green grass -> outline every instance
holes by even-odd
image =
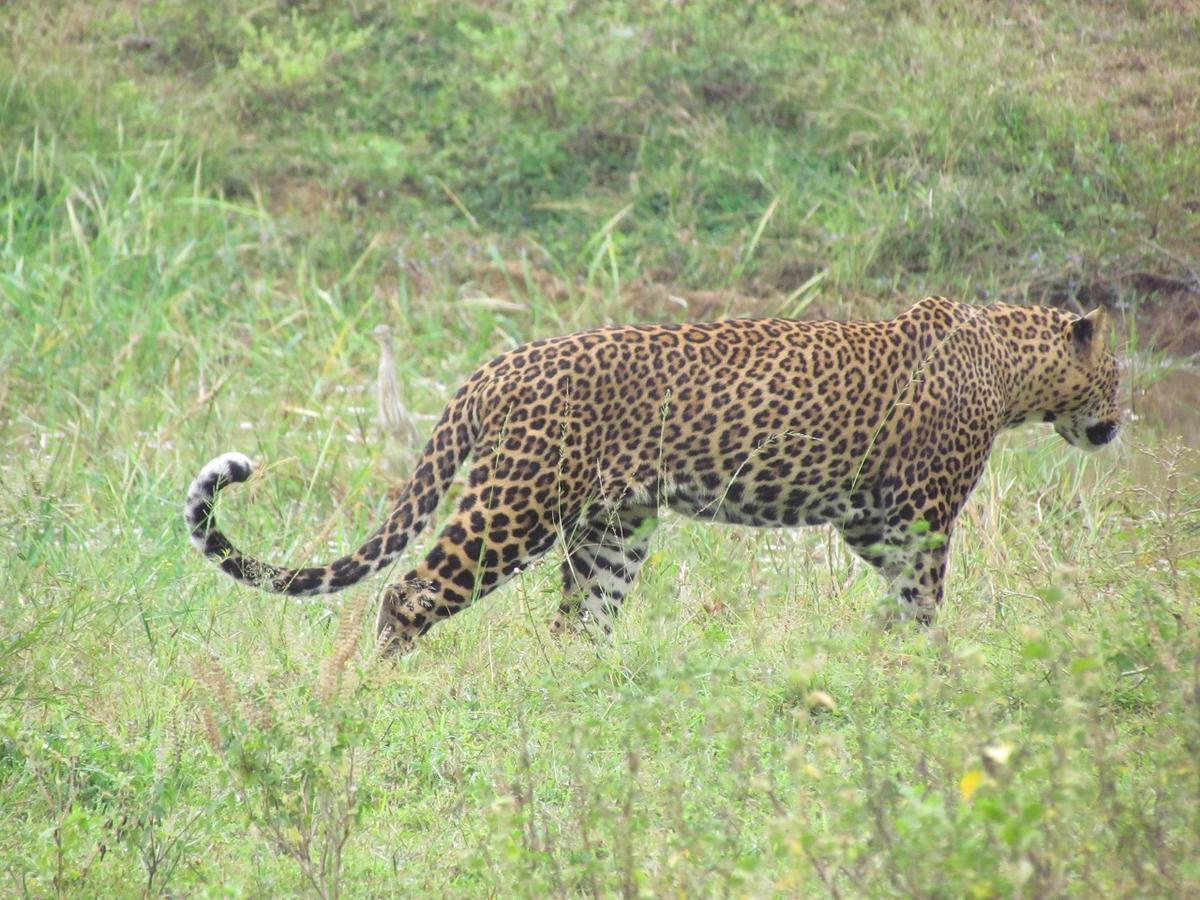
[[[1159,423],[1131,422],[1120,448],[1089,460],[1034,429],[1002,442],[956,536],[946,613],[935,630],[881,633],[868,623],[883,586],[825,531],[755,532],[667,519],[615,636],[599,644],[550,637],[558,574],[549,562],[434,632],[399,665],[376,663],[363,642],[338,686],[321,677],[383,582],[316,603],[262,596],[225,580],[189,548],[180,515],[185,486],[210,455],[236,448],[267,464],[265,474],[223,498],[224,518],[240,544],[271,560],[329,559],[365,535],[408,465],[374,426],[374,325],[394,325],[404,397],[427,425],[476,364],[517,342],[603,322],[756,312],[887,316],[922,292],[1087,303],[1099,283],[1120,309],[1154,305],[1133,275],[1149,272],[1185,286],[1200,254],[1195,52],[1200,20],[1184,3],[967,5],[575,4],[256,4],[26,4],[6,10],[0,57],[0,526],[0,874],[9,893],[92,895],[496,895],[1186,895],[1200,892],[1200,548],[1195,451],[1180,450]],[[1127,321],[1139,384],[1153,388],[1160,358]]]

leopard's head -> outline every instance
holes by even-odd
[[[1066,367],[1056,367],[1055,371],[1062,379],[1060,384],[1054,386],[1055,405],[1045,413],[1046,421],[1053,423],[1055,431],[1073,446],[1088,451],[1098,450],[1116,437],[1120,422],[1117,396],[1119,383],[1117,361],[1108,348],[1107,317],[1104,308],[1097,308],[1085,316],[1066,319],[1058,346],[1066,357]]]

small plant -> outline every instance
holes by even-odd
[[[202,713],[209,744],[225,763],[228,780],[256,831],[278,852],[294,860],[317,895],[332,900],[340,896],[343,853],[364,809],[359,792],[361,752],[358,746],[370,723],[353,701],[358,680],[346,669],[357,648],[370,595],[364,595],[344,610],[331,653],[322,662],[316,686],[295,708],[285,710],[263,691],[238,690],[215,657],[200,657],[195,664],[197,677],[206,687],[210,698]]]
[[[75,890],[87,890],[95,867],[106,851],[104,839],[111,785],[105,779],[104,767],[92,765],[90,757],[95,748],[66,728],[39,728],[15,720],[3,719],[0,723],[0,752],[7,775],[29,785],[46,825],[27,842],[24,865],[20,868],[9,866],[8,877],[21,885],[26,893],[38,893],[48,886],[57,894]]]
[[[243,24],[246,42],[239,56],[236,72],[238,88],[247,99],[254,98],[264,101],[289,98],[293,100],[315,86],[339,58],[352,54],[363,46],[371,36],[371,29],[337,30],[322,34],[293,9],[291,17],[283,27],[276,29],[265,26],[257,27],[248,21]]]
[[[168,727],[168,736],[149,735],[150,740],[123,741],[100,735],[77,721],[33,723],[0,718],[0,774],[34,786],[44,816],[53,824],[36,835],[26,849],[26,868],[8,872],[23,884],[27,893],[38,893],[38,885],[48,882],[56,893],[97,890],[94,877],[114,849],[122,845],[143,865],[146,894],[164,891],[196,839],[196,824],[207,811],[206,804],[194,804],[190,761],[173,721]]]

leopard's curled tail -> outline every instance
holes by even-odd
[[[351,586],[392,564],[427,524],[457,470],[472,450],[474,438],[461,392],[443,413],[420,457],[415,472],[403,489],[386,521],[354,552],[322,567],[282,568],[250,557],[237,548],[217,526],[213,508],[216,493],[229,484],[247,481],[255,467],[249,458],[239,453],[226,453],[208,462],[190,485],[185,506],[185,518],[194,545],[231,577],[269,592],[303,596],[333,593]]]

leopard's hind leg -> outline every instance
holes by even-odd
[[[657,508],[649,505],[627,505],[614,509],[597,509],[581,520],[576,532],[567,538],[567,552],[562,566],[563,599],[553,626],[556,632],[580,622],[604,632],[611,630],[614,618],[646,559],[650,540],[657,524]]]

